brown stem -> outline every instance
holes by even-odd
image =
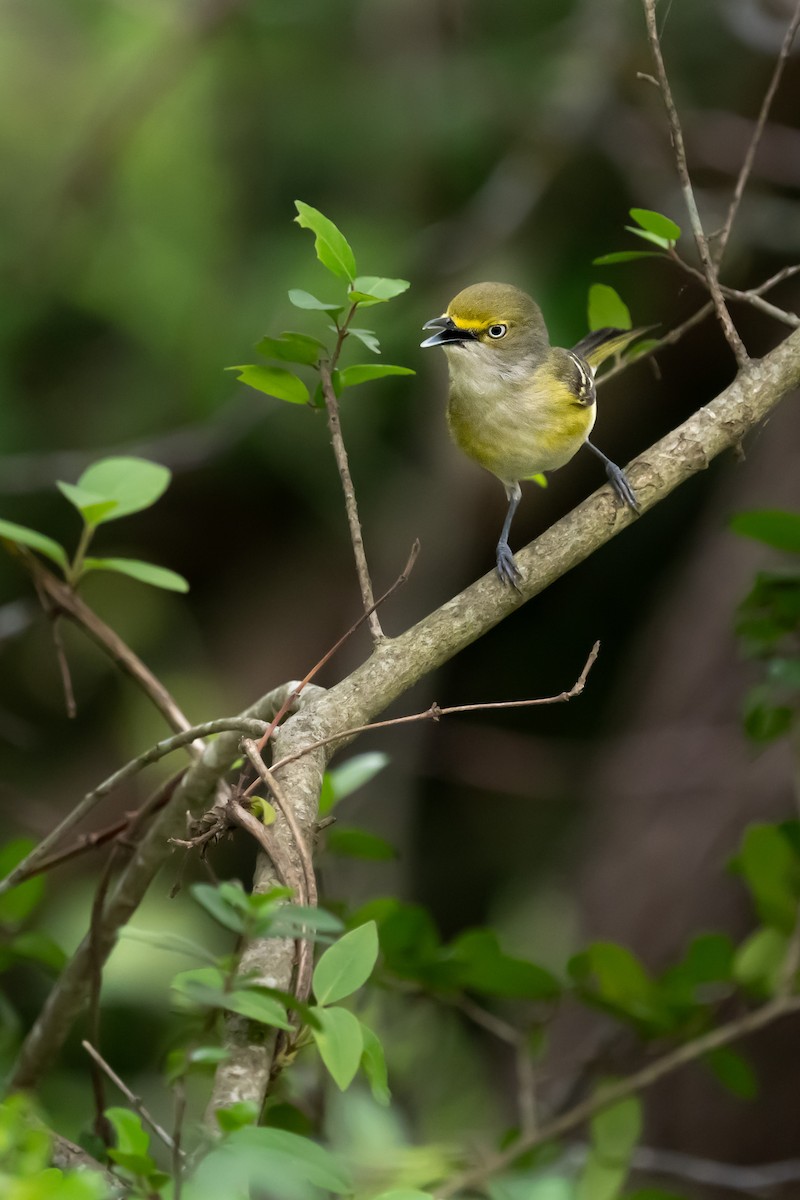
[[[643,0],[644,11],[650,45],[660,89],[670,128],[676,166],[699,256],[703,266],[708,288],[713,300],[722,329],[741,369],[747,365],[749,357],[730,316],[718,280],[716,268],[711,257],[690,178],[681,125],[673,98],[662,55],[656,20],[655,0]]]

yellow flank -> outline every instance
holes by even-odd
[[[515,380],[501,378],[495,369],[488,378],[468,369],[473,364],[463,356],[459,360],[455,352],[450,355],[451,385],[447,412],[449,428],[455,442],[466,454],[507,484],[562,466],[570,460],[590,434],[595,418],[595,406],[580,404],[573,390],[552,373],[549,361],[535,369],[528,377]]]

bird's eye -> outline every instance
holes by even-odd
[[[507,331],[507,325],[500,323],[490,325],[487,331],[490,338],[495,339],[503,338]]]

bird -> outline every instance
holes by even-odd
[[[501,582],[518,590],[521,575],[508,542],[510,528],[521,497],[520,482],[567,464],[584,444],[602,461],[610,484],[620,501],[639,514],[637,498],[623,471],[589,440],[596,416],[595,371],[606,358],[623,349],[644,331],[607,327],[592,331],[571,349],[552,347],[540,306],[526,293],[512,284],[485,282],[468,286],[455,296],[443,314],[428,321],[422,329],[435,331],[421,343],[421,348],[443,347],[450,369],[447,420],[452,438],[462,451],[498,478],[506,490],[508,508],[496,550],[496,571]]]

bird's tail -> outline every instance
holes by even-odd
[[[629,344],[649,330],[652,326],[629,330],[624,330],[612,327],[605,327],[592,331],[579,341],[573,348],[573,352],[582,358],[594,371],[608,358],[626,348]]]

